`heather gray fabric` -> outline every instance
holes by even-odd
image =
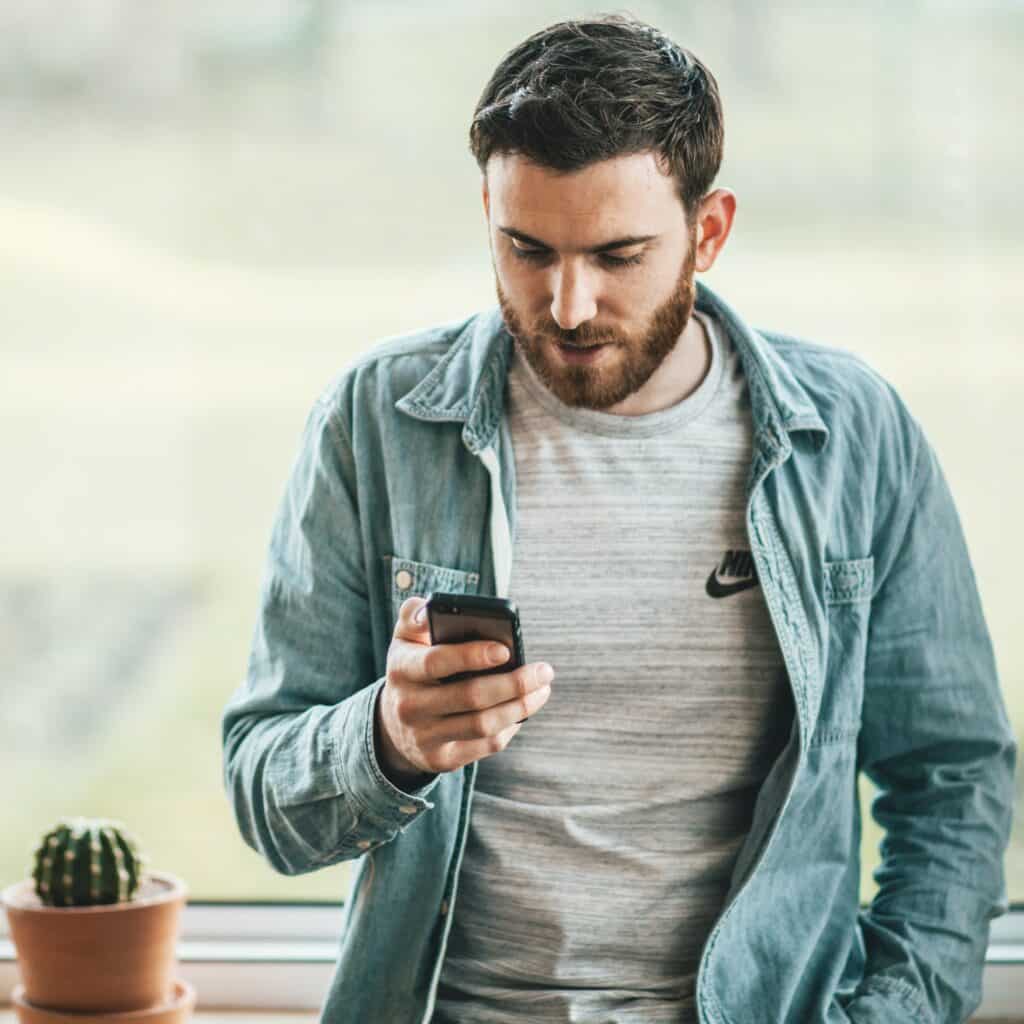
[[[783,661],[760,586],[713,598],[706,584],[712,572],[754,573],[747,554],[744,478],[751,459],[752,429],[749,394],[737,351],[704,314],[698,314],[713,353],[710,368],[695,392],[668,409],[637,417],[568,407],[546,388],[516,350],[510,366],[508,408],[517,482],[517,531],[509,596],[518,604],[528,660],[548,660],[557,670],[551,699],[503,751],[480,762],[456,905],[434,1018],[438,1022],[697,1022],[693,992],[701,949],[725,897],[738,850],[746,837],[758,789],[789,734],[793,713]]]

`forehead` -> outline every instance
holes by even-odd
[[[652,151],[597,162],[577,171],[562,173],[538,165],[517,154],[495,154],[485,167],[491,218],[498,226],[512,227],[557,246],[561,243],[584,245],[618,235],[655,234],[685,227],[685,215],[673,175],[665,171]]]

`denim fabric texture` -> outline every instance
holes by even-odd
[[[696,1001],[703,1024],[955,1024],[978,1007],[990,919],[1008,910],[1003,861],[1010,834],[1016,752],[974,574],[958,514],[934,449],[891,385],[853,353],[752,327],[700,281],[696,307],[717,318],[739,349],[751,396],[755,443],[747,480],[747,528],[751,551],[792,685],[796,714],[789,740],[763,783],[723,908],[702,952]],[[453,912],[477,765],[438,775],[416,793],[402,792],[385,777],[375,757],[373,723],[398,609],[406,598],[438,590],[507,595],[515,530],[515,470],[503,405],[511,341],[496,307],[472,317],[381,342],[347,367],[313,404],[273,527],[246,676],[222,712],[224,784],[241,836],[280,873],[293,876],[358,858],[343,916],[338,965],[320,1015],[327,1022],[429,1022]],[[860,772],[879,788],[871,812],[885,831],[873,903],[859,908]]]

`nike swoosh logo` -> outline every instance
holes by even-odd
[[[745,579],[733,584],[724,584],[717,578],[717,567],[708,577],[706,588],[708,595],[714,598],[722,598],[742,591],[758,584],[757,577]]]

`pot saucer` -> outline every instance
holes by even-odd
[[[60,1010],[48,1010],[28,1002],[24,996],[24,985],[19,984],[13,989],[12,998],[19,1024],[137,1024],[185,1024],[190,1020],[196,1001],[195,987],[183,979],[175,979],[171,998],[163,1004],[140,1010],[109,1013],[85,1012],[79,1013]]]

